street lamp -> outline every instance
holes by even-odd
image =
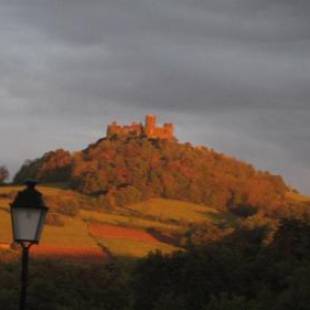
[[[26,305],[26,295],[28,275],[28,268],[29,250],[32,245],[39,243],[48,209],[44,203],[42,195],[39,191],[35,189],[37,182],[33,180],[29,180],[25,182],[26,188],[18,193],[15,199],[11,205],[11,212],[13,236],[14,241],[22,246],[22,261],[21,284],[20,310],[24,310]]]

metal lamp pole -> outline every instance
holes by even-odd
[[[11,212],[13,236],[14,241],[22,246],[22,258],[21,281],[21,288],[19,310],[26,310],[26,303],[28,280],[28,272],[29,252],[31,245],[39,243],[48,209],[45,204],[41,193],[35,189],[37,182],[32,180],[29,180],[24,183],[28,187],[24,190],[19,192],[11,206]]]
[[[30,243],[21,243],[22,249],[22,260],[21,279],[21,285],[20,300],[19,309],[21,310],[25,310],[26,304],[27,291],[28,281],[28,268],[29,254],[29,250],[32,244]]]

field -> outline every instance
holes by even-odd
[[[86,210],[81,210],[80,215],[83,220],[90,222],[98,222],[102,223],[122,226],[129,227],[134,227],[139,229],[156,228],[163,230],[172,230],[176,231],[181,227],[175,224],[169,223],[165,223],[158,221],[146,219],[141,216],[140,217],[129,214],[126,215],[117,213],[105,212],[98,212]]]
[[[141,214],[151,216],[161,221],[167,222],[186,223],[197,223],[206,221],[210,220],[210,216],[212,216],[217,211],[208,207],[195,204],[189,202],[185,202],[173,200],[161,199],[152,199],[147,201],[132,205],[128,207],[131,210],[137,211]]]
[[[121,256],[138,257],[145,256],[148,252],[158,250],[167,253],[181,249],[176,247],[171,237],[183,233],[191,224],[218,220],[227,216],[207,207],[191,203],[164,199],[153,199],[121,208],[103,209],[91,199],[73,191],[62,188],[43,186],[38,186],[50,208],[50,214],[55,214],[61,222],[51,223],[45,226],[40,245],[32,248],[34,256],[50,257],[75,258],[80,257],[82,260],[86,258],[104,259]],[[11,221],[9,207],[17,192],[23,188],[19,186],[2,186],[0,190],[0,250],[8,248],[12,242]],[[290,191],[286,196],[293,201],[304,204],[310,203],[310,198]]]
[[[180,249],[171,243],[158,240],[150,231],[154,230],[170,234],[182,232],[189,224],[199,222],[208,221],[215,215],[215,211],[204,206],[172,200],[154,199],[141,203],[132,205],[126,208],[117,208],[113,210],[98,210],[98,205],[94,209],[87,198],[73,191],[64,189],[44,186],[37,187],[43,193],[51,212],[61,217],[61,223],[57,225],[45,225],[40,245],[33,247],[32,252],[35,257],[47,257],[76,259],[107,259],[113,257],[144,257],[148,252],[158,250],[167,253]],[[0,248],[6,248],[12,241],[11,223],[9,207],[17,192],[24,187],[15,186],[0,187]]]
[[[95,224],[97,223],[90,225],[90,234],[96,238],[101,245],[108,249],[113,255],[120,256],[127,256],[135,257],[144,256],[155,249],[159,249],[165,253],[169,253],[179,249],[171,245],[163,243],[158,240],[148,233],[143,230],[134,229],[132,228],[122,227],[104,224]]]

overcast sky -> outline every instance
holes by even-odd
[[[288,183],[296,187],[302,192],[310,194],[310,0],[73,0],[0,0],[0,164],[6,164],[13,174],[27,158],[31,159],[41,156],[44,152],[57,148],[77,150],[105,135],[105,127],[112,119],[124,123],[135,120],[143,120],[145,113],[156,113],[162,122],[171,121],[175,123],[179,141],[205,145],[251,163],[262,169],[283,175]]]

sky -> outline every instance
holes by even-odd
[[[92,0],[0,0],[0,164],[6,165],[13,175],[26,159],[34,159],[51,150],[61,148],[76,151],[104,136],[107,124],[114,120],[124,123],[143,120],[146,113],[157,114],[160,122],[173,122],[176,127],[176,134],[180,142],[190,142],[194,145],[204,145],[253,164],[258,168],[282,175],[288,184],[309,195],[310,193],[310,0]]]

